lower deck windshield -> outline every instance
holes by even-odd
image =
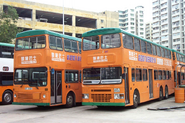
[[[27,68],[25,69],[16,69],[14,75],[15,73],[14,78],[14,84],[29,84],[29,86],[46,86],[47,84],[47,68]]]
[[[122,76],[122,71],[121,67],[109,67],[105,68],[92,68],[84,69],[83,72],[83,84],[116,84],[121,83],[122,79],[121,74]]]

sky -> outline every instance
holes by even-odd
[[[25,0],[27,1],[36,2],[46,4],[59,6],[63,6],[63,2],[64,3],[64,7],[71,8],[88,11],[95,12],[102,12],[107,10],[109,11],[113,11],[124,10],[126,8],[135,8],[137,6],[144,6],[145,13],[144,14],[145,22],[153,21],[152,20],[152,0]]]

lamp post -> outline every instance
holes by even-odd
[[[63,1],[63,35],[64,33],[64,0]]]

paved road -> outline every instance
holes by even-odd
[[[65,108],[64,106],[54,107],[43,108],[39,108],[35,106],[30,106],[8,105],[0,105],[0,123],[113,123],[111,122],[118,123],[157,123],[185,123],[185,108],[174,109],[166,110],[161,110],[155,111],[147,110],[147,108],[154,107],[158,107],[167,106],[168,102],[171,107],[173,104],[169,102],[174,102],[174,97],[169,98],[169,99],[161,101],[152,101],[142,104],[136,109],[132,109],[131,107],[115,108],[111,107],[102,109],[99,109],[95,106],[79,106],[72,108]],[[180,104],[184,105],[185,107],[185,104]]]

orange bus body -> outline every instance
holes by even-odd
[[[18,37],[17,40],[24,38],[31,38],[37,36],[44,36],[46,40],[45,47],[41,49],[37,49],[19,50],[15,50],[14,63],[14,68],[15,72],[14,77],[14,100],[13,104],[22,105],[28,105],[47,106],[66,105],[67,107],[71,107],[75,105],[82,100],[81,83],[79,78],[80,74],[81,64],[81,54],[78,52],[75,53],[71,52],[66,52],[64,46],[64,39],[68,39],[75,42],[80,41],[79,39],[45,30],[26,31],[19,35],[28,35],[24,37]],[[16,78],[16,70],[21,69],[21,70],[41,68],[48,69],[44,75],[45,70],[39,73],[39,77],[43,75],[47,78],[46,82],[42,80],[43,86],[31,85],[29,84],[33,82],[29,80],[27,84],[22,83],[22,84],[17,83],[22,79]],[[62,42],[62,51],[58,50],[51,49],[50,39],[49,41],[50,36],[53,36],[53,38],[56,38],[56,43],[59,38]],[[38,76],[37,72],[32,72],[31,79]],[[28,33],[33,33],[30,37]],[[69,71],[68,75],[65,73]],[[38,35],[41,33],[43,35]]]
[[[172,62],[173,64],[172,54],[170,50],[166,48],[171,54],[171,58],[165,58],[150,54],[139,51],[134,50],[134,44],[133,46],[133,50],[124,47],[123,40],[124,42],[123,35],[129,35],[132,39],[133,43],[136,37],[141,43],[141,40],[145,42],[145,47],[148,42],[151,46],[153,45],[160,48],[165,48],[139,37],[126,32],[120,29],[116,28],[104,28],[90,31],[82,35],[82,70],[83,76],[82,93],[83,97],[82,101],[82,105],[110,106],[132,106],[137,107],[138,103],[140,103],[159,98],[162,99],[164,95],[168,98],[168,95],[174,93],[174,80],[173,76]],[[90,71],[97,71],[93,73],[92,78],[100,73],[100,78],[101,78],[101,74],[109,76],[108,74],[116,76],[116,74],[121,74],[120,79],[121,82],[114,84],[117,80],[113,79],[113,80],[109,79],[106,84],[106,81],[102,79],[98,79],[94,77],[97,80],[86,80],[90,76],[85,74]],[[106,37],[114,37],[114,34],[119,34],[120,39],[120,44],[117,48],[113,47],[117,45],[110,46],[119,42],[115,42],[111,44],[109,39],[107,42],[109,42],[108,46],[105,39],[101,36],[112,35]],[[92,37],[97,35],[96,42],[92,42],[88,44],[97,46],[91,46],[95,49],[89,50],[83,50],[89,38],[87,37]],[[115,73],[106,71],[105,73],[101,72],[106,70],[104,69],[114,69],[116,68],[121,69],[121,73]],[[165,76],[164,80],[162,77],[164,71]],[[145,76],[146,80],[142,80]],[[133,102],[138,101],[136,104]],[[94,48],[98,46],[100,48]],[[113,41],[116,39],[111,39]],[[103,45],[103,40],[105,41]],[[100,72],[98,71],[100,67]],[[154,80],[154,75],[156,78]],[[158,78],[160,75],[160,79]],[[110,47],[112,48],[105,48]],[[154,74],[155,70],[155,76]]]

